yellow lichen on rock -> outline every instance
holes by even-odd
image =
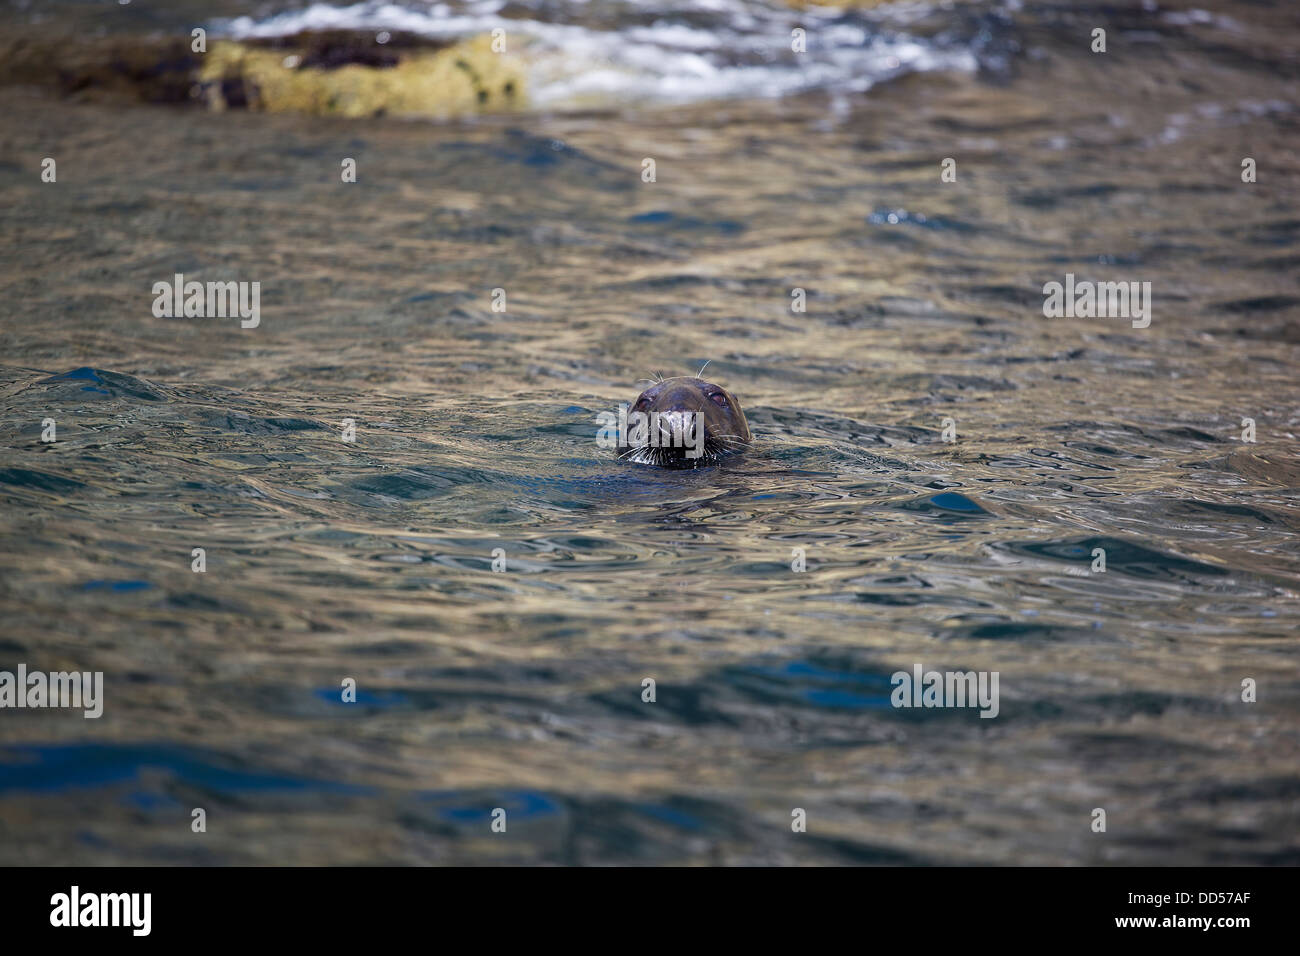
[[[440,117],[518,108],[524,103],[523,73],[516,61],[492,51],[490,37],[482,36],[436,51],[411,50],[390,67],[349,64],[330,69],[303,65],[302,55],[290,47],[268,48],[232,41],[214,41],[203,61],[198,75],[210,107],[217,110],[240,106],[272,112],[296,112],[347,117],[391,116]]]

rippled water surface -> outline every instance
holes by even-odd
[[[753,90],[672,96],[605,89],[602,105],[560,94],[519,114],[445,123],[333,120],[66,100],[22,87],[0,88],[0,668],[103,670],[105,715],[0,711],[0,863],[1300,863],[1298,739],[1300,222],[1294,6],[1202,5],[977,4],[826,15],[816,22],[923,42],[934,65]],[[633,399],[651,373],[691,374],[703,363],[746,407],[756,445],[724,466],[679,473],[626,464],[595,445],[595,414]],[[669,6],[476,12],[612,31],[630,43],[654,26],[755,35],[738,2],[699,20]],[[1000,672],[1001,713],[891,708],[889,676],[915,666]],[[172,277],[261,281],[261,321],[153,318],[151,285]],[[1078,278],[1151,282],[1153,320],[1043,318],[1043,283]],[[180,29],[189,19],[132,5],[111,29]],[[265,8],[231,4],[218,23],[266,23]],[[1109,27],[1109,53],[1087,49],[1096,25]],[[358,183],[338,182],[343,157],[357,159]],[[57,184],[39,181],[44,156],[58,158]],[[208,832],[191,833],[191,808],[206,808]],[[791,809],[807,810],[808,833],[791,833]],[[1257,160],[1258,182],[1241,182],[1242,157]],[[489,832],[496,807],[508,811],[507,834]],[[1107,810],[1108,832],[1090,832],[1093,808]],[[957,159],[957,182],[940,182],[943,158]],[[344,678],[358,682],[357,703],[339,701]],[[1257,681],[1258,702],[1241,702],[1242,679]]]

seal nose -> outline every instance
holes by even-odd
[[[689,441],[696,427],[694,419],[696,413],[692,410],[673,409],[668,411],[661,411],[658,417],[661,447],[671,447],[680,446]]]
[[[697,390],[689,387],[675,387],[660,395],[654,407],[658,413],[660,447],[680,447],[690,442],[697,428],[701,428],[704,423],[695,421],[702,407],[701,397]]]

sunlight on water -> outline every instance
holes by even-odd
[[[437,7],[233,7],[223,22],[235,33],[340,25],[468,32],[522,22],[546,71],[535,106],[565,108],[449,123],[332,120],[60,100],[0,87],[4,303],[0,355],[0,668],[104,671],[104,716],[13,710],[0,719],[0,862],[375,863],[1298,863],[1300,610],[1296,132],[1293,55],[1276,36],[1286,5],[1231,9],[1234,29],[1129,10],[1118,24],[1161,43],[1114,45],[1103,69],[1087,50],[1088,9],[1025,3],[797,15],[772,4],[727,0],[697,14],[640,4]],[[678,472],[628,465],[595,445],[596,415],[634,398],[654,371],[689,375],[710,359],[708,374],[741,400],[756,443],[716,468]],[[924,668],[1000,673],[1000,713],[891,706],[891,674]],[[154,318],[152,285],[179,274],[201,281],[260,281],[260,318]],[[1151,282],[1150,327],[1121,318],[1044,318],[1044,284],[1077,280]],[[764,55],[755,39],[771,26],[784,50],[794,21],[823,25],[837,41],[808,67]],[[191,840],[190,808],[225,814],[221,831]],[[1103,838],[1088,829],[1095,806],[1124,821]],[[487,822],[505,807],[513,840],[494,840]],[[38,179],[45,155],[59,157],[57,188]],[[817,824],[792,840],[793,807]],[[342,158],[356,159],[357,183],[338,182]],[[1258,183],[1241,182],[1244,156],[1259,160]],[[1241,702],[1244,678],[1258,682],[1259,703]]]

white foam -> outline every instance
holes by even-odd
[[[777,97],[810,90],[857,93],[899,73],[934,70],[974,71],[978,63],[969,49],[942,47],[899,31],[899,11],[909,19],[920,5],[912,3],[874,19],[845,22],[839,10],[815,7],[799,11],[765,0],[684,0],[681,13],[671,0],[624,0],[628,24],[608,30],[587,25],[593,21],[587,0],[546,3],[535,20],[500,17],[505,0],[411,5],[372,1],[343,6],[320,3],[260,20],[245,16],[214,24],[214,30],[239,38],[279,36],[306,30],[398,30],[441,39],[457,39],[504,29],[510,51],[520,53],[528,63],[531,101],[547,109],[633,103],[680,103],[721,98]],[[807,53],[793,54],[790,33],[797,26],[807,32]],[[611,6],[602,6],[600,24],[608,22]],[[661,16],[648,26],[643,22],[646,11]]]

